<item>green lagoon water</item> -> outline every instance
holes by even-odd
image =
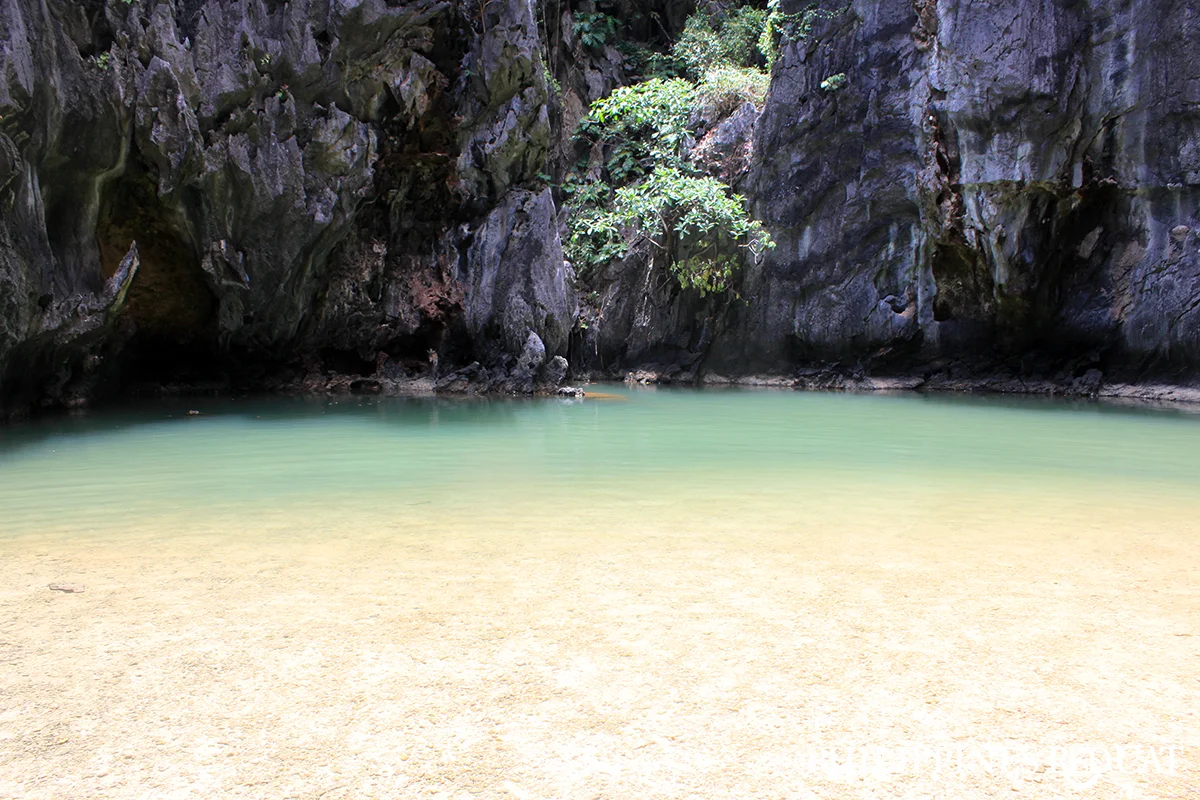
[[[853,395],[735,390],[704,391],[602,387],[610,397],[588,400],[380,398],[221,400],[208,398],[160,402],[47,419],[0,430],[0,529],[5,535],[114,533],[170,519],[162,534],[205,528],[222,519],[237,519],[243,528],[271,518],[275,528],[307,529],[337,517],[345,529],[357,518],[398,524],[454,516],[563,527],[597,524],[617,509],[650,525],[684,516],[757,525],[756,513],[822,520],[852,511],[885,516],[896,499],[938,495],[938,507],[957,506],[966,518],[995,516],[997,496],[1049,499],[1064,509],[1100,502],[1130,513],[1173,505],[1200,505],[1200,415],[1034,400]]]
[[[1200,420],[1193,414],[1028,400],[601,387],[611,396],[584,399],[188,399],[59,416],[0,431],[0,797],[644,798],[889,797],[1182,797],[1200,781]],[[1002,741],[1042,757],[1009,773],[918,771],[881,777],[817,770],[802,755],[827,747],[943,748]],[[1178,770],[1066,777],[1054,760],[1066,745],[1177,746]],[[84,592],[51,591],[64,581]]]

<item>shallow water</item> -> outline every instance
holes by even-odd
[[[101,412],[0,429],[0,504],[6,536],[51,532],[80,535],[128,527],[157,516],[185,517],[198,526],[207,515],[227,513],[247,517],[309,507],[373,516],[435,518],[475,505],[536,517],[548,509],[587,519],[610,504],[655,509],[688,497],[702,516],[738,514],[740,503],[770,494],[784,514],[803,508],[819,515],[878,509],[880,499],[897,493],[950,491],[969,502],[972,491],[1026,493],[1056,498],[1065,505],[1107,494],[1126,512],[1196,501],[1200,484],[1200,416],[1028,400],[898,397],[748,391],[610,390],[611,398],[582,402],[551,400],[340,399],[198,400],[147,404],[132,410]]]
[[[1,692],[0,795],[362,796],[600,797],[903,796],[927,791],[986,797],[1001,789],[1166,797],[1195,782],[1200,761],[1200,628],[1200,416],[1040,401],[748,391],[626,390],[589,400],[373,399],[174,400],[0,428],[0,564],[6,575],[0,626]],[[904,770],[864,776],[807,766],[802,754],[821,747],[946,747],[971,741],[1028,745],[1045,763],[1003,773]],[[1069,781],[1047,748],[1117,744],[1177,748],[1174,772],[1106,770]],[[87,584],[80,595],[48,592],[54,580]]]

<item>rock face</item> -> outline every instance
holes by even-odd
[[[934,368],[953,362],[1015,374],[1063,371],[1065,381],[1103,374],[1193,380],[1200,368],[1200,66],[1191,55],[1200,32],[1200,11],[1184,0],[991,3],[972,0],[857,0],[825,4],[806,41],[784,41],[766,106],[756,125],[750,173],[739,185],[779,245],[758,264],[747,263],[741,294],[747,301],[730,303],[710,337],[694,336],[696,299],[678,291],[641,295],[666,322],[654,330],[654,342],[673,349],[668,362],[698,361],[722,375],[788,371],[805,362],[860,362],[882,369]],[[604,285],[597,314],[613,330],[636,329],[638,298],[607,302]],[[627,354],[646,351],[645,338],[621,334]],[[809,3],[784,0],[783,11],[801,15]],[[612,356],[624,368],[640,359]]]
[[[327,370],[355,374],[429,370],[431,350],[448,362],[479,360],[503,371],[521,355],[530,334],[543,341],[549,355],[563,354],[575,315],[549,191],[538,183],[551,137],[533,0],[450,2],[446,0],[0,0],[0,407],[81,402],[108,388],[139,382],[186,382]],[[120,304],[91,335],[63,344],[63,308],[92,308],[134,243],[140,266]]]
[[[696,164],[746,193],[779,247],[745,266],[739,296],[703,297],[679,289],[635,254],[578,289],[561,253],[560,215],[543,175],[577,159],[569,135],[588,103],[623,79],[617,50],[588,54],[572,37],[572,14],[593,6],[564,4],[540,19],[531,0],[0,0],[0,410],[78,403],[137,384],[322,388],[334,372],[343,386],[371,390],[419,379],[431,386],[527,391],[563,380],[565,355],[575,369],[617,374],[636,367],[683,380],[762,373],[790,375],[805,364],[838,362],[871,372],[970,369],[1054,376],[1086,389],[1111,378],[1193,380],[1200,372],[1200,62],[1193,57],[1200,15],[1186,0],[1052,0],[1003,4],[978,0],[828,0],[804,40],[783,40],[765,110],[749,108],[697,135]],[[667,0],[654,17],[677,31],[693,5]],[[804,14],[808,2],[783,0],[784,13]],[[548,89],[543,49],[559,88]]]
[[[1189,54],[1200,30],[1200,12],[1185,1],[994,3],[884,0],[852,3],[848,12],[817,23],[810,41],[788,47],[759,130],[757,173],[752,177],[755,210],[766,219],[780,245],[748,278],[759,301],[742,320],[743,356],[771,364],[790,348],[803,353],[862,356],[883,351],[989,355],[1036,351],[1078,356],[1117,369],[1194,370],[1200,363],[1200,238],[1195,234],[1200,186],[1200,70]],[[847,84],[838,91],[823,91],[823,79],[845,72]]]

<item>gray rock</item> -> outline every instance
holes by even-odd
[[[475,233],[466,260],[467,268],[459,279],[466,288],[466,327],[480,360],[486,363],[500,361],[506,353],[515,356],[525,353],[532,334],[544,343],[546,353],[563,354],[575,315],[575,300],[557,232],[555,208],[549,190],[535,194],[519,190],[510,193],[504,202],[490,213]]]
[[[539,173],[579,159],[568,131],[590,102],[623,80],[622,56],[611,48],[587,55],[571,39],[572,10],[561,8],[546,49],[562,93],[547,86],[533,0],[494,0],[479,7],[440,0],[326,0],[118,3],[0,0],[0,411],[85,402],[130,382],[370,387],[401,374],[432,383],[431,350],[454,385],[529,391],[569,349],[578,368],[616,375],[640,368],[664,382],[786,373],[813,361],[907,369],[944,359],[986,370],[993,360],[1008,360],[1020,386],[1028,363],[1093,393],[1087,369],[1104,370],[1101,386],[1158,376],[1177,382],[1200,376],[1200,70],[1192,52],[1200,13],[1187,0],[1022,2],[859,0],[816,22],[807,41],[785,41],[763,113],[743,108],[702,137],[693,159],[747,194],[779,246],[761,259],[746,259],[737,298],[682,291],[642,251],[591,276],[583,311],[559,241],[557,208]],[[650,19],[677,33],[692,4],[670,0],[649,4],[629,29],[649,36]],[[546,350],[537,368],[519,368],[532,332]],[[827,77],[848,77],[837,92],[820,89]],[[783,0],[784,13],[802,13],[806,2]],[[137,267],[122,267],[135,240]]]
[[[542,341],[536,333],[530,332],[522,351],[513,370],[514,374],[522,376],[533,376],[544,362],[546,357],[546,349]]]
[[[180,355],[159,361],[186,370],[194,359],[251,382],[270,369],[350,373],[366,380],[372,365],[423,361],[429,349],[442,354],[447,372],[480,356],[496,367],[521,355],[528,330],[536,331],[552,354],[563,354],[575,313],[549,193],[526,188],[543,170],[551,141],[533,0],[497,0],[478,10],[443,1],[327,3],[323,0],[123,3],[88,4],[0,1],[0,238],[0,410],[85,399],[120,385],[121,365],[144,350]],[[133,240],[139,243],[141,265],[117,320],[106,319],[84,351],[45,334],[44,313],[99,294]],[[114,368],[84,375],[83,361],[98,353]],[[149,381],[175,381],[175,374],[147,374]]]
[[[816,25],[809,43],[786,46],[757,135],[756,166],[749,182],[756,212],[766,220],[779,245],[748,277],[747,293],[756,297],[713,359],[725,363],[776,363],[790,351],[829,356],[864,355],[894,347],[921,356],[1038,349],[1111,352],[1114,364],[1139,365],[1161,360],[1200,364],[1200,253],[1172,244],[1172,230],[1195,225],[1200,173],[1190,144],[1200,130],[1200,111],[1182,109],[1180,98],[1200,89],[1200,73],[1190,67],[1187,30],[1199,19],[1189,3],[1172,0],[1129,6],[1098,0],[1001,8],[980,2],[941,3],[853,2],[848,12]],[[825,76],[843,71],[850,80],[836,94],[816,91]],[[1158,77],[1165,68],[1178,77],[1168,82]]]
[[[1103,385],[1103,373],[1097,369],[1089,369],[1085,374],[1074,381],[1071,386],[1071,393],[1076,394],[1094,396],[1098,395]]]
[[[749,168],[753,155],[753,140],[756,124],[761,112],[752,104],[747,102],[726,119],[722,120],[698,142],[689,155],[691,162],[707,173],[733,186],[738,185]]]
[[[441,377],[436,383],[435,388],[438,393],[461,394],[486,390],[489,385],[489,373],[477,361],[448,375]]]
[[[544,390],[550,390],[560,386],[568,373],[569,365],[566,359],[561,356],[556,356],[546,361],[539,373],[537,383]]]
[[[942,357],[966,359],[986,370],[989,360],[1035,354],[1049,362],[1070,363],[1082,353],[1100,352],[1105,372],[1138,379],[1158,372],[1179,381],[1200,376],[1200,251],[1190,234],[1200,221],[1200,105],[1200,71],[1191,52],[1200,12],[1183,0],[1154,0],[1134,5],[1104,1],[1005,4],[916,0],[853,0],[844,12],[817,19],[807,41],[784,42],[765,109],[755,123],[750,170],[740,185],[779,246],[758,262],[746,260],[740,292],[744,302],[707,305],[645,273],[645,258],[613,266],[593,283],[599,299],[586,315],[582,366],[610,373],[667,361],[733,376],[793,368],[800,363],[865,360],[878,367],[904,369]],[[715,133],[695,158],[720,175],[725,166]],[[848,77],[840,91],[823,91],[820,83],[839,72]],[[785,0],[781,11],[800,14],[808,4]]]

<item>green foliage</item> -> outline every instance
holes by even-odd
[[[595,102],[580,127],[580,134],[592,140],[609,144],[612,151],[609,161],[624,178],[658,163],[678,164],[689,135],[688,122],[695,95],[693,85],[684,79],[652,79],[641,83],[616,89],[608,97]]]
[[[100,69],[105,70],[109,69],[111,62],[111,52],[105,52],[96,57],[96,62]]]
[[[773,243],[758,221],[751,219],[745,210],[743,197],[729,194],[729,188],[714,178],[689,176],[669,166],[657,170],[642,182],[617,190],[609,220],[598,222],[609,230],[626,230],[635,236],[643,236],[668,255],[668,267],[683,287],[698,289],[702,294],[727,290],[738,262],[731,253],[732,246],[774,247]]]
[[[644,80],[655,78],[666,79],[680,77],[684,68],[672,54],[665,54],[654,50],[648,46],[622,39],[613,45],[624,58],[625,71]]]
[[[684,30],[672,49],[674,55],[690,74],[697,75],[702,74],[706,66],[711,63],[711,58],[717,49],[717,36],[706,14],[694,14],[688,18]]]
[[[551,72],[544,60],[541,63],[542,77],[549,91],[556,97],[562,97],[562,92],[561,85]]]
[[[594,269],[624,256],[629,248],[622,237],[611,212],[602,208],[592,207],[572,211],[569,223],[569,236],[563,244],[564,254],[585,276]]]
[[[684,160],[691,141],[690,119],[699,112],[712,119],[726,116],[748,101],[761,105],[768,89],[769,76],[754,66],[760,60],[755,45],[766,24],[767,12],[743,6],[715,23],[703,14],[693,15],[671,56],[628,45],[617,45],[637,71],[662,70],[662,75],[613,91],[611,95],[594,103],[576,133],[604,153],[603,166],[589,180],[572,180],[561,186],[570,207],[565,253],[585,278],[593,270],[627,255],[634,245],[649,246],[654,260],[665,266],[681,286],[705,293],[729,291],[745,248],[757,255],[775,245],[759,223],[748,215],[743,198],[716,179],[698,174]],[[698,84],[670,75],[682,68],[701,79]],[[578,165],[581,173],[590,167],[586,161]]]
[[[674,56],[685,68],[690,75],[699,78],[712,68],[724,65],[745,68],[755,66],[760,60],[758,44],[767,23],[767,12],[750,6],[745,6],[732,12],[723,19],[714,20],[704,13],[693,14],[687,21],[684,29],[673,49]]]
[[[729,290],[740,259],[736,254],[741,247],[757,254],[775,245],[758,221],[749,218],[742,197],[730,193],[729,187],[712,177],[689,175],[674,167],[659,167],[643,180],[617,189],[609,202],[609,188],[601,183],[564,185],[574,207],[569,222],[569,235],[564,247],[567,256],[584,274],[615,259],[622,258],[638,240],[649,242],[682,287],[699,290],[702,294]]]
[[[573,203],[580,207],[595,207],[604,205],[611,197],[611,188],[603,182],[584,182],[568,181],[562,185],[563,192],[571,198]]]
[[[589,118],[602,127],[610,134],[623,133],[629,134],[653,130],[660,135],[686,125],[687,115],[693,96],[693,85],[684,79],[653,79],[635,85],[617,88],[607,97],[597,101],[591,106]]]
[[[836,92],[845,86],[848,80],[846,73],[839,73],[828,77],[820,83],[820,89],[826,92]]]
[[[770,77],[759,69],[722,66],[707,71],[695,90],[697,109],[708,118],[719,118],[727,116],[735,111],[748,101],[759,107],[764,103],[770,82]]]
[[[766,23],[759,40],[759,48],[766,60],[768,70],[772,67],[778,56],[781,42],[793,42],[807,39],[815,22],[819,19],[834,19],[846,9],[831,11],[819,8],[814,5],[797,14],[785,14],[779,11],[780,0],[769,0]]]
[[[569,259],[584,267],[593,267],[624,256],[634,242],[644,239],[664,255],[670,272],[684,288],[696,289],[703,294],[729,290],[739,262],[735,250],[746,247],[756,253],[775,245],[759,222],[750,218],[740,196],[730,194],[729,188],[714,178],[687,175],[672,167],[656,169],[646,180],[618,189],[610,208],[592,204],[573,215],[570,224],[570,236],[565,247]],[[577,194],[575,202],[587,202]]]
[[[564,251],[568,259],[585,272],[623,256],[627,249],[613,218],[607,209],[613,192],[605,182],[568,182],[563,184],[562,189],[571,206],[569,225],[570,236],[564,243]]]
[[[655,171],[649,178],[637,184],[621,188],[616,192],[613,212],[619,224],[639,229],[661,246],[665,246],[665,240],[672,232],[686,238],[695,239],[705,247],[704,237],[726,235],[738,240],[761,230],[761,225],[748,217],[740,198],[729,195],[729,188],[714,178],[685,175],[677,169],[667,167]]]
[[[581,13],[576,16],[572,29],[574,35],[585,48],[595,51],[603,50],[604,46],[610,41],[616,39],[617,27],[617,20],[608,14],[600,13]]]
[[[761,53],[758,47],[758,42],[766,26],[767,14],[765,10],[744,5],[726,19],[720,30],[722,45],[722,52],[728,62],[736,66],[751,67],[761,63]]]

